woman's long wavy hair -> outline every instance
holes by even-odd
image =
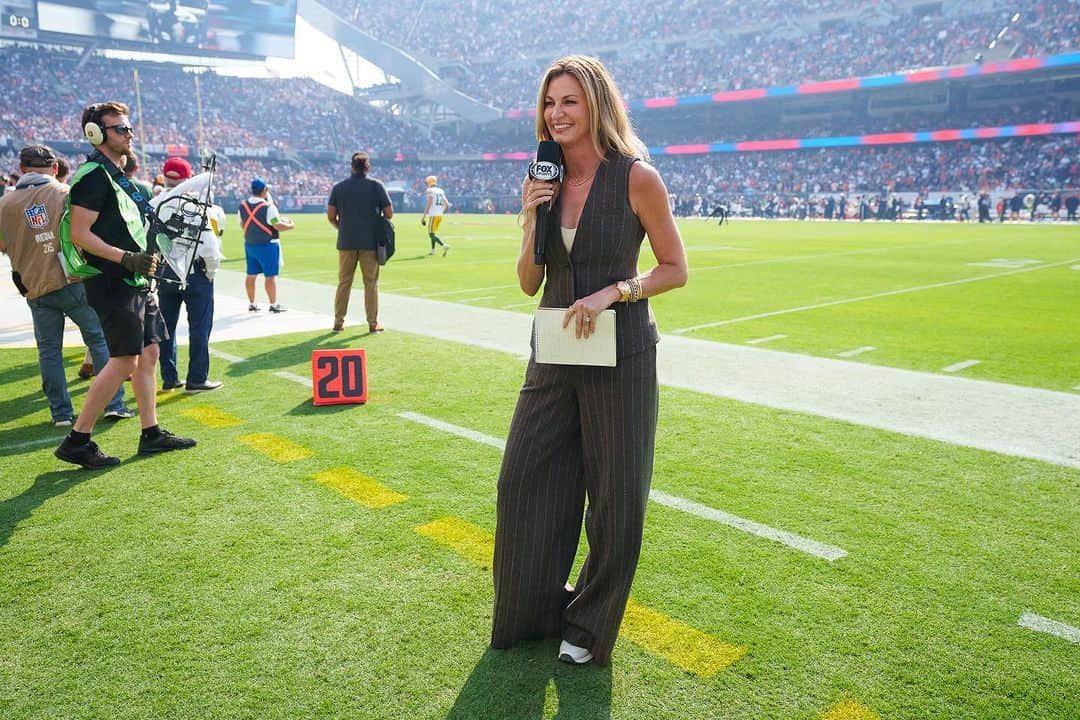
[[[583,88],[590,119],[590,133],[593,145],[604,162],[609,151],[615,151],[624,156],[645,160],[649,159],[647,148],[632,126],[622,97],[606,67],[597,58],[581,55],[569,55],[555,61],[544,74],[538,93],[536,112],[536,136],[538,141],[552,140],[544,119],[544,105],[550,83],[554,78],[567,74],[575,78]],[[519,221],[522,225],[535,214],[535,210],[519,213]]]
[[[649,160],[646,146],[637,135],[631,123],[622,97],[606,67],[597,58],[581,55],[569,55],[555,61],[544,74],[538,93],[536,112],[536,140],[551,140],[544,118],[544,104],[550,82],[557,77],[567,74],[575,78],[584,90],[590,118],[590,132],[593,144],[600,157],[604,159],[609,151],[616,151],[622,155],[643,160]]]

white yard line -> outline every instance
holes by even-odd
[[[726,343],[675,336],[666,331],[657,349],[657,378],[663,386],[912,436],[1080,469],[1080,389],[1055,391],[966,378],[962,375],[921,372]],[[380,297],[380,319],[390,331],[507,354],[522,366],[529,354],[532,314],[386,293]],[[243,272],[220,270],[215,281],[214,343],[300,332],[328,332],[334,318],[327,311],[333,307],[335,285],[278,278],[280,296],[292,300],[288,314],[259,318],[267,313],[248,313]],[[0,255],[0,299],[7,308],[0,319],[0,333],[30,323],[29,310],[3,270],[5,257]],[[363,308],[363,289],[353,290],[351,307]],[[19,341],[0,343],[0,347],[33,346],[32,331],[27,344]],[[177,328],[181,344],[186,340],[186,329]]]
[[[952,364],[942,368],[942,372],[949,373],[954,373],[976,365],[981,364],[981,360],[972,359],[967,360]]]
[[[514,288],[520,287],[518,284],[509,284],[507,285],[494,286],[475,288],[471,288],[423,294],[421,297],[431,298],[457,294],[467,294],[473,292],[479,292],[491,290]]]
[[[480,297],[476,297],[470,298],[458,299],[454,302],[463,303],[467,303],[480,302],[494,299],[496,296],[484,296]]]
[[[753,535],[775,541],[794,549],[826,560],[831,562],[847,556],[847,552],[840,548],[822,543],[750,520],[654,489],[650,493],[650,499],[658,503],[699,517],[726,525]]]
[[[313,387],[313,380],[309,377],[305,377],[286,371],[277,371],[272,374],[278,377],[307,386],[309,388]]]
[[[838,357],[844,358],[848,358],[876,350],[877,348],[873,346],[863,346],[854,349],[845,351],[838,353]]]
[[[743,262],[700,267],[696,266],[691,267],[694,272],[725,269],[759,265],[807,260],[884,252],[892,250],[936,246],[952,242],[969,242],[966,238],[952,241],[898,245],[874,248],[864,248],[853,250],[813,254],[783,256]]]
[[[400,412],[398,417],[417,423],[496,448],[502,451],[505,447],[505,442],[501,439],[466,428],[413,412]]]
[[[1080,643],[1080,629],[1031,612],[1024,612],[1018,620],[1018,625],[1025,628],[1059,637],[1073,643]]]
[[[234,364],[246,361],[246,358],[240,357],[217,349],[211,346],[208,350],[210,355],[220,358]]]
[[[35,440],[22,442],[9,445],[0,446],[0,452],[23,449],[23,448],[34,447],[42,445],[57,444],[64,439],[64,435],[57,435],[56,437],[42,438]]]
[[[920,286],[911,287],[828,302],[790,308],[723,320],[677,329],[671,332],[677,334],[684,334],[702,329],[721,326],[780,315],[806,311],[909,293],[993,279],[1055,267],[1074,262],[1079,258],[1010,271]]]
[[[530,306],[536,307],[539,301],[535,300],[530,300],[532,301],[522,303],[518,303],[502,306],[501,310],[502,309],[509,309]]]
[[[651,490],[650,499],[659,504],[738,529],[753,535],[775,541],[802,552],[831,561],[844,557],[848,554],[845,550],[808,539],[798,535],[774,528],[676,496],[657,490]],[[505,449],[505,442],[498,438],[414,412],[400,412],[398,417],[496,448],[501,451]]]
[[[746,341],[746,344],[753,345],[763,344],[769,342],[787,337],[787,334],[778,334]]]

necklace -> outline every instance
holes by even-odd
[[[596,169],[593,170],[592,174],[588,175],[588,176],[578,180],[576,180],[568,176],[567,181],[570,185],[575,187],[579,187],[590,181],[596,174],[599,168],[599,164]]]

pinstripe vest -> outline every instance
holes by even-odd
[[[571,252],[567,253],[560,236],[558,206],[552,209],[545,239],[546,279],[540,306],[545,307],[568,307],[574,302],[618,281],[636,276],[638,259],[645,231],[629,202],[629,175],[634,159],[611,152],[598,168],[580,218]],[[616,312],[616,352],[618,357],[630,355],[655,345],[660,338],[647,299],[634,303],[615,303],[612,307]]]

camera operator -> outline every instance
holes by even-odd
[[[72,178],[65,218],[61,222],[61,243],[67,241],[85,254],[84,263],[70,270],[84,276],[87,299],[100,318],[111,357],[91,383],[83,407],[72,430],[53,454],[60,459],[89,469],[118,465],[119,458],[105,455],[90,438],[95,421],[126,378],[130,377],[137,401],[142,430],[138,450],[141,455],[194,447],[196,440],[178,437],[157,426],[155,379],[160,340],[165,329],[148,281],[157,268],[158,259],[148,244],[141,208],[121,185],[130,185],[119,169],[123,156],[132,148],[133,134],[127,106],[116,101],[89,105],[83,110],[81,122],[86,138],[96,148]]]

